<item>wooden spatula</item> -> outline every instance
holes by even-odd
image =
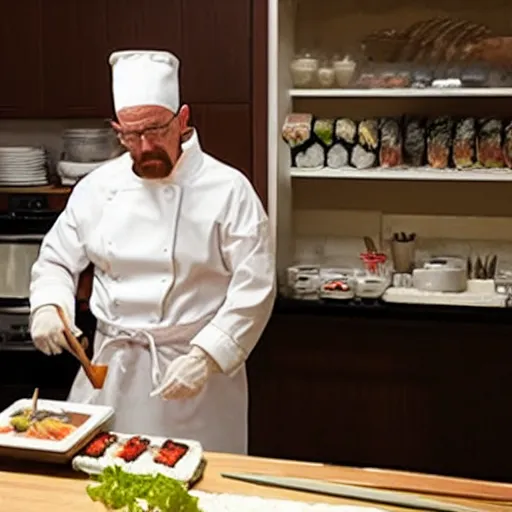
[[[67,322],[67,320],[63,310],[57,306],[59,316],[64,326],[64,333],[67,342],[70,348],[70,352],[79,360],[82,365],[86,375],[95,389],[102,389],[105,381],[108,369],[108,366],[104,365],[96,365],[91,363],[83,347],[73,334]]]

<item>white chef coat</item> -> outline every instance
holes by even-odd
[[[38,259],[32,269],[31,292],[31,311],[48,304],[59,304],[73,320],[78,277],[91,261],[95,267],[90,307],[99,324],[144,332],[187,325],[199,326],[185,345],[198,345],[213,357],[222,371],[195,401],[195,407],[186,404],[188,420],[177,430],[172,427],[178,416],[183,424],[183,411],[162,416],[162,408],[176,409],[176,404],[157,398],[151,399],[154,417],[147,410],[150,390],[156,385],[149,377],[141,383],[150,365],[147,345],[134,346],[128,342],[121,343],[124,352],[131,350],[129,373],[133,378],[109,383],[111,390],[122,385],[124,395],[131,396],[132,404],[142,404],[138,414],[140,421],[130,416],[130,425],[121,420],[118,426],[126,431],[162,435],[177,434],[191,437],[195,434],[208,450],[247,452],[247,386],[245,372],[245,361],[257,342],[269,318],[275,297],[275,259],[268,218],[251,184],[242,173],[204,153],[195,132],[182,146],[183,152],[171,175],[163,180],[143,180],[133,172],[131,156],[127,153],[95,170],[76,185],[65,209],[44,239]],[[123,410],[130,407],[129,402],[120,403],[119,395],[91,397],[91,388],[80,370],[69,399],[116,406],[116,417],[123,417]],[[114,372],[111,365],[120,364],[117,350],[105,350],[110,374]],[[109,338],[97,331],[94,348],[96,354]],[[213,429],[218,431],[213,437],[205,432]],[[133,354],[135,350],[141,352],[134,362]],[[139,359],[145,362],[137,367]]]

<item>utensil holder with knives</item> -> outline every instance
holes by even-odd
[[[414,268],[415,261],[416,241],[416,233],[407,234],[402,232],[400,233],[394,233],[391,242],[391,252],[394,269],[396,273],[411,273]]]

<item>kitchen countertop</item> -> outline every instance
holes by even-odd
[[[195,488],[207,492],[240,494],[305,501],[309,501],[377,507],[383,510],[396,511],[403,511],[408,509],[366,503],[338,498],[260,486],[226,479],[221,476],[221,472],[250,472],[331,480],[368,478],[368,472],[360,469],[259,458],[226,454],[207,453],[206,457],[208,462],[204,478]],[[19,463],[15,465],[7,465],[3,460],[0,464],[0,511],[27,512],[34,510],[41,512],[84,512],[105,510],[102,506],[91,501],[85,491],[88,480],[85,476],[74,472],[66,467],[55,467],[39,466],[29,463]],[[484,512],[512,511],[512,504],[443,497],[443,501],[450,501],[478,508]],[[375,482],[385,480],[403,481],[404,477],[401,473],[380,472],[373,475]],[[474,481],[463,481],[458,485],[470,490],[478,488],[478,483]],[[426,486],[428,477],[422,475],[419,480]],[[435,488],[442,489],[444,479],[441,478]],[[508,486],[510,494],[512,488]]]
[[[324,316],[363,318],[402,319],[411,321],[425,319],[426,315],[432,320],[455,322],[486,323],[492,322],[496,324],[512,324],[512,316],[509,308],[461,306],[457,306],[387,303],[380,300],[353,301],[349,302],[337,301],[304,300],[291,298],[279,295],[275,303],[273,313],[284,315],[309,315],[317,317]]]

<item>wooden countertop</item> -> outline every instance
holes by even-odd
[[[91,512],[105,510],[102,505],[91,502],[85,491],[88,481],[84,475],[76,473],[68,468],[40,466],[29,463],[9,464],[0,462],[0,512],[28,512],[34,510],[41,512]],[[321,502],[339,504],[349,504],[379,508],[384,510],[404,512],[404,508],[390,507],[332,497],[316,495],[260,486],[226,479],[221,476],[221,472],[249,472],[332,480],[367,478],[369,474],[365,470],[278,460],[210,453],[206,455],[208,463],[203,480],[195,488],[199,490],[220,493],[224,492],[314,502]],[[443,501],[450,501],[475,507],[487,512],[512,511],[512,504],[442,497]],[[401,478],[385,473],[376,476],[377,481],[388,478]]]

